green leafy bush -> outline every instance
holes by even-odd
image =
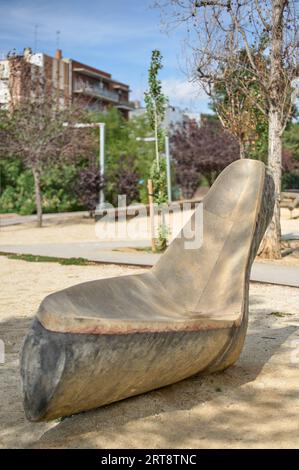
[[[287,172],[282,175],[282,190],[284,191],[290,189],[299,189],[299,173],[297,172]]]
[[[84,208],[77,195],[75,190],[78,182],[78,175],[82,168],[82,164],[77,166],[73,164],[64,165],[63,167],[54,165],[46,170],[41,182],[43,197],[43,204],[44,212],[61,212],[79,210]]]
[[[144,203],[148,203],[147,180],[150,176],[152,163],[155,158],[155,146],[153,142],[144,142],[143,138],[152,136],[152,130],[146,116],[137,117],[126,121],[117,109],[113,108],[106,113],[95,113],[90,117],[93,122],[106,122],[105,135],[105,194],[107,202],[117,203],[117,194],[129,191],[128,197],[130,201],[140,201]],[[91,166],[97,167],[98,163],[98,149],[96,149],[93,160],[83,158],[75,164],[52,164],[45,168],[41,180],[41,186],[44,212],[70,211],[88,209],[82,199],[78,197],[79,174]],[[1,155],[0,166],[0,213],[17,212],[21,214],[33,214],[35,210],[34,183],[31,171],[25,168],[20,159],[16,157],[5,158]],[[127,163],[123,167],[122,155],[126,155]],[[98,128],[94,131],[98,138]],[[162,165],[164,159],[160,158]]]
[[[24,168],[18,159],[6,160],[1,162],[1,181],[0,204],[0,213],[16,212],[22,215],[27,215],[35,213],[34,181],[31,170]],[[82,169],[73,165],[66,165],[62,167],[57,165],[53,165],[46,170],[42,178],[41,184],[43,197],[43,208],[44,212],[58,212],[78,210],[84,208],[80,202],[74,190],[78,180],[78,172]]]
[[[0,213],[18,212],[22,215],[32,214],[35,210],[35,206],[33,184],[33,177],[31,171],[23,168],[21,162],[17,159],[9,160],[1,161],[1,181],[0,204]]]

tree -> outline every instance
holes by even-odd
[[[268,166],[275,182],[275,205],[273,217],[263,241],[263,255],[272,258],[280,258],[280,218],[279,213],[282,154],[282,134],[292,112],[295,85],[295,81],[299,74],[298,55],[298,2],[292,0],[172,0],[167,2],[168,7],[174,8],[174,18],[177,23],[187,23],[190,33],[195,32],[189,42],[193,44],[194,69],[194,77],[208,91],[223,78],[223,70],[239,71],[239,88],[247,96],[253,91],[242,78],[246,72],[253,75],[256,83],[257,95],[250,95],[255,107],[268,118]],[[246,52],[247,60],[240,60],[242,50]]]
[[[160,160],[159,168],[155,161],[151,167],[150,173],[150,177],[153,182],[153,193],[154,201],[157,205],[168,203],[167,184],[166,163],[166,159],[164,158]]]
[[[156,159],[158,170],[159,168],[159,153],[161,145],[163,145],[163,132],[161,126],[165,115],[165,111],[167,103],[167,99],[162,92],[162,86],[161,82],[158,78],[158,74],[162,67],[162,56],[159,50],[152,50],[151,62],[148,74],[148,82],[149,90],[144,94],[146,107],[149,121],[153,130],[154,130]]]
[[[178,182],[182,187],[184,196],[188,198],[192,197],[198,186],[201,176],[204,176],[211,186],[218,175],[226,166],[239,157],[239,146],[237,140],[226,131],[222,127],[219,121],[214,119],[203,119],[200,127],[195,120],[186,118],[181,126],[177,126],[171,138],[172,150],[172,154],[176,170],[176,175]]]
[[[83,208],[74,190],[78,181],[78,177],[81,170],[88,165],[88,161],[82,157],[82,160],[71,162],[67,162],[59,161],[56,163],[52,161],[45,167],[41,176],[41,187],[43,207],[43,213],[82,210]],[[24,166],[23,162],[19,157],[14,157],[0,158],[0,213],[16,212],[22,215],[34,214],[36,211],[34,192],[34,183],[32,171]]]
[[[148,201],[146,186],[146,182],[150,175],[152,163],[155,158],[155,154],[153,146],[142,139],[152,136],[152,129],[146,115],[135,117],[127,121],[116,108],[111,108],[105,113],[94,113],[91,119],[95,122],[103,122],[106,124],[105,129],[105,168],[106,182],[105,193],[106,199],[113,204],[117,203],[117,195],[119,192],[118,182],[119,184],[120,161],[124,155],[128,156],[134,168],[134,172],[140,176],[142,183],[138,185],[139,194],[137,199],[144,203]],[[127,157],[124,162],[127,167]]]
[[[62,109],[57,101],[57,96],[36,67],[33,74],[26,74],[29,65],[22,58],[17,64],[16,76],[24,67],[25,71],[22,75],[24,81],[22,89],[27,91],[18,96],[18,100],[12,103],[10,109],[1,113],[0,140],[0,155],[9,155],[13,158],[18,157],[22,160],[25,166],[31,170],[34,179],[36,212],[37,216],[37,226],[42,227],[42,201],[41,178],[45,169],[51,161],[56,163],[63,160],[69,160],[92,151],[94,141],[91,133],[86,130],[75,129],[75,125],[78,121],[82,122],[88,118],[82,108],[70,105]]]
[[[144,93],[148,119],[150,123],[151,127],[154,132],[155,142],[155,149],[156,159],[151,166],[150,176],[153,181],[154,201],[160,204],[167,201],[166,165],[164,161],[160,163],[160,153],[164,145],[164,133],[162,125],[165,115],[166,106],[168,101],[162,92],[162,86],[161,82],[158,78],[158,74],[162,67],[162,56],[159,50],[153,50],[152,53],[150,67],[148,73],[148,81],[149,91]]]
[[[101,190],[105,188],[105,183],[99,171],[99,166],[92,165],[87,168],[81,171],[79,175],[78,181],[75,187],[75,191],[79,198],[79,199],[88,210],[91,216],[93,216],[97,205],[99,201],[99,194]]]
[[[139,183],[140,177],[137,168],[136,169],[137,160],[134,156],[130,155],[121,155],[119,161],[118,170],[114,177],[115,181],[115,185],[117,194],[122,195],[126,195],[126,204],[129,205],[134,201],[138,201],[139,197]]]
[[[172,151],[172,157],[174,164],[176,180],[182,191],[183,198],[191,199],[199,185],[201,178],[201,176],[198,170],[198,152],[196,146],[199,132],[199,128],[196,121],[185,118],[183,122],[179,125],[176,125],[172,130],[170,140]]]
[[[150,173],[153,184],[153,195],[154,201],[159,205],[168,202],[167,191],[166,162],[164,158],[161,162],[159,154],[164,145],[164,132],[162,127],[162,123],[164,119],[166,107],[168,101],[162,92],[162,86],[161,82],[158,78],[158,74],[162,67],[162,56],[159,50],[152,50],[151,63],[148,72],[148,82],[149,90],[144,95],[148,118],[151,126],[154,131],[156,160],[153,162]],[[162,212],[162,221],[159,225],[158,231],[159,233],[159,245],[162,246],[167,245],[167,231],[164,222],[164,217]]]
[[[262,98],[258,91],[254,74],[250,71],[251,67],[247,56],[246,51],[241,51],[239,60],[244,63],[245,71],[232,65],[228,66],[223,72],[222,76],[213,85],[210,92],[211,106],[214,112],[216,112],[224,128],[228,130],[238,140],[240,148],[240,158],[245,158],[252,155],[255,152],[257,156],[260,139],[264,137],[267,130],[267,121],[266,117],[255,105],[255,101]]]

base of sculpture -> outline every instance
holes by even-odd
[[[171,384],[206,369],[214,363],[220,352],[226,350],[232,338],[232,331],[230,327],[219,329],[187,332],[137,333],[125,335],[94,335],[55,333],[47,330],[36,320],[25,341],[21,366],[24,394],[24,405],[27,418],[32,421],[48,420],[94,408],[151,390]]]

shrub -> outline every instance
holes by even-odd
[[[297,172],[287,172],[282,175],[282,190],[284,191],[290,189],[299,189],[299,173]]]
[[[98,166],[90,166],[90,167],[80,172],[78,181],[75,188],[76,194],[78,195],[79,199],[85,207],[90,213],[92,215],[99,201],[99,196],[100,190],[104,188],[104,181],[101,176],[99,170]]]
[[[135,168],[136,163],[136,159],[131,155],[121,155],[120,160],[119,158],[118,168],[114,176],[115,184],[114,190],[115,196],[115,200],[117,195],[126,195],[126,204],[129,205],[133,202],[138,201],[140,197],[139,192],[139,180],[140,178],[138,172]],[[112,202],[116,202],[116,200]]]
[[[4,213],[9,212],[17,212],[23,215],[27,215],[35,213],[34,183],[31,170],[25,169],[19,159],[7,161],[2,160],[0,165],[1,175],[0,212]],[[44,212],[55,212],[79,210],[83,208],[75,191],[74,188],[78,179],[78,174],[85,162],[81,162],[79,168],[72,164],[64,165],[51,165],[46,169],[41,181],[41,185],[43,194],[43,208]]]

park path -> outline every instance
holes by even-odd
[[[117,249],[132,247],[132,241],[127,240],[122,242],[96,242],[62,243],[49,243],[25,245],[0,245],[0,251],[4,253],[25,254],[63,258],[67,259],[72,258],[83,258],[90,261],[107,264],[115,264],[148,267],[152,266],[157,262],[161,255],[157,254],[125,251],[117,251]],[[273,262],[264,262],[254,261],[251,272],[251,281],[295,287],[299,287],[299,266],[286,266],[278,265]],[[134,247],[144,247],[149,246],[148,240],[140,240],[133,243]]]

